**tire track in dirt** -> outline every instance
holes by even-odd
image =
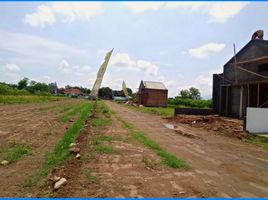
[[[181,124],[177,124],[180,129],[198,136],[203,139],[194,139],[185,137],[177,134],[173,131],[164,127],[167,121],[158,116],[140,112],[115,103],[106,101],[111,110],[115,111],[119,117],[132,124],[140,130],[148,134],[148,136],[170,152],[189,162],[193,169],[189,172],[184,173],[180,173],[185,179],[180,181],[180,184],[192,187],[197,191],[204,194],[209,192],[212,196],[229,197],[264,197],[268,195],[268,190],[263,189],[268,187],[268,169],[267,162],[263,161],[268,157],[268,151],[250,144],[245,143],[234,138],[227,138],[215,135],[211,132]]]

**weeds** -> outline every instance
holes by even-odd
[[[83,106],[81,113],[79,117],[75,123],[66,131],[62,139],[60,140],[52,151],[47,153],[45,157],[44,161],[39,171],[33,176],[26,180],[24,185],[27,186],[32,186],[36,184],[39,180],[41,178],[46,175],[53,169],[58,165],[62,164],[68,158],[69,154],[69,145],[73,142],[74,142],[76,138],[79,134],[83,128],[83,124],[84,122],[90,114],[92,110],[93,104],[92,102],[89,102],[82,104]]]
[[[125,128],[127,128],[130,132],[133,138],[148,148],[154,151],[158,156],[162,158],[163,163],[167,166],[173,168],[190,169],[190,167],[187,162],[183,160],[178,158],[174,155],[170,153],[165,150],[158,144],[152,140],[148,138],[148,136],[144,133],[140,131],[134,129],[133,125],[129,123],[126,122],[117,116],[115,117],[120,121],[121,121]]]
[[[91,170],[88,169],[84,171],[84,174],[87,179],[89,183],[94,183],[98,184],[100,181],[100,177],[96,175],[93,175],[91,171]]]
[[[0,95],[0,105],[11,104],[16,104],[33,103],[44,103],[52,101],[58,101],[68,99],[64,97],[51,96],[47,96],[29,95]]]
[[[110,125],[111,123],[111,119],[107,118],[109,119],[105,118],[95,118],[91,120],[91,125],[94,126],[101,126],[101,127]]]
[[[85,104],[87,104],[83,102],[83,103],[78,104],[73,107],[72,107],[71,111],[60,117],[60,122],[64,123],[66,122],[72,117],[78,114],[79,112],[80,114],[83,109]]]
[[[145,165],[146,167],[157,170],[159,169],[159,163],[156,162],[152,160],[145,156],[143,156],[142,161]]]
[[[95,146],[94,145],[94,150],[101,153],[107,154],[111,154],[115,153],[115,150],[111,147],[106,145],[100,144]]]
[[[8,149],[2,151],[4,160],[6,160],[10,163],[13,163],[20,159],[22,157],[26,155],[30,154],[30,149],[27,145],[20,143],[16,142],[12,142]]]
[[[268,138],[263,136],[254,135],[250,134],[249,136],[248,134],[244,140],[247,142],[254,144],[258,146],[260,146],[266,149],[268,149]]]

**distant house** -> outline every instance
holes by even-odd
[[[72,88],[70,89],[65,89],[64,93],[69,96],[78,96],[83,95],[83,94],[80,89]]]
[[[156,107],[166,107],[167,105],[168,91],[164,84],[160,82],[145,81],[141,81],[139,88],[138,95],[138,102],[140,105]]]
[[[246,107],[259,107],[268,108],[268,41],[264,40],[253,39],[247,44],[233,57],[224,65],[223,69],[223,73],[213,75],[213,110],[223,116],[238,118],[243,118],[246,114]]]

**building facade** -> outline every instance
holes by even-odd
[[[152,107],[165,107],[167,106],[168,92],[168,91],[164,84],[160,82],[142,81],[141,82],[139,87],[138,96],[138,104],[145,106]]]
[[[219,114],[223,116],[238,118],[243,118],[246,114],[246,107],[257,107],[268,108],[268,41],[264,40],[254,39],[247,44],[233,57],[224,65],[223,69],[223,73],[219,74],[213,74],[213,108],[214,112]]]

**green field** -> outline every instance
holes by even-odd
[[[45,103],[51,101],[57,101],[66,99],[68,98],[56,96],[47,96],[29,95],[0,95],[0,105],[12,104],[16,104],[33,103]]]

